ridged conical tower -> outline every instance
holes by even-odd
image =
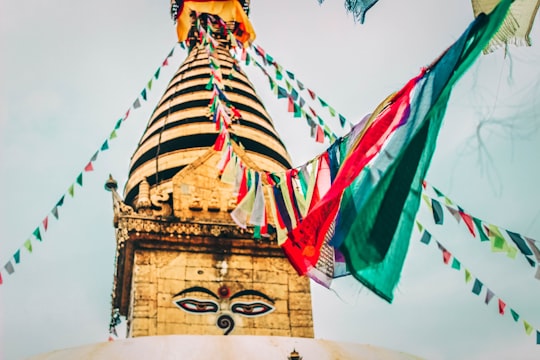
[[[117,241],[117,260],[112,306],[128,319],[128,336],[179,334],[270,335],[301,337],[313,337],[313,328],[309,280],[298,276],[284,256],[274,236],[255,239],[253,226],[239,227],[231,218],[231,211],[236,207],[239,176],[227,182],[220,163],[233,152],[237,163],[260,172],[279,172],[291,167],[290,158],[265,108],[247,77],[230,54],[230,35],[245,35],[246,26],[221,11],[229,4],[245,18],[246,1],[219,1],[220,10],[211,14],[191,11],[187,0],[182,11],[190,11],[190,25],[186,43],[189,47],[189,54],[172,79],[154,112],[131,160],[129,178],[126,184],[123,199],[116,192],[116,184],[111,180],[106,186],[113,190]],[[227,120],[224,124],[216,120],[216,90],[221,101],[227,104],[223,115]],[[202,40],[201,28],[212,30],[213,45],[211,49]],[[220,146],[213,146],[226,135],[231,142],[228,155]],[[267,204],[266,214],[270,226],[274,220]],[[220,18],[222,14],[226,22],[226,29]],[[217,80],[219,87],[213,85]]]

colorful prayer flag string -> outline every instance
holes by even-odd
[[[478,238],[482,242],[490,242],[492,252],[505,253],[510,258],[515,258],[518,251],[532,268],[536,268],[535,278],[540,280],[540,251],[537,240],[535,240],[487,222],[467,212],[459,205],[454,202],[438,189],[424,181],[423,184],[423,198],[425,202],[432,210],[435,223],[441,225],[443,224],[443,208],[449,212],[459,225],[462,220],[469,232],[474,238]],[[442,199],[444,206],[441,203],[438,199]],[[513,246],[510,242],[513,242]]]
[[[15,271],[15,264],[19,265],[22,260],[21,250],[25,248],[28,254],[32,253],[34,249],[33,242],[42,242],[44,234],[49,230],[50,220],[50,213],[58,222],[59,218],[59,208],[63,206],[65,202],[66,194],[73,199],[75,196],[76,185],[82,188],[84,174],[94,171],[94,164],[97,160],[100,153],[109,150],[110,141],[117,137],[117,132],[120,128],[122,124],[128,117],[132,108],[135,109],[141,106],[138,96],[132,106],[128,109],[123,117],[116,121],[115,125],[112,131],[102,144],[97,151],[95,151],[86,164],[76,177],[74,182],[69,185],[65,192],[59,199],[49,212],[45,216],[23,243],[16,249],[11,257],[0,270],[0,285],[4,284],[1,272],[5,271],[8,275],[12,275]],[[152,80],[153,79],[157,80],[162,66],[167,66],[169,57],[173,56],[174,46],[166,58],[161,67],[154,73],[153,77],[147,84],[139,96],[145,100],[151,88]]]
[[[506,302],[494,293],[495,292],[482,281],[471,273],[465,265],[460,261],[443,245],[421,224],[417,220],[417,225],[421,232],[420,242],[426,245],[436,244],[438,249],[441,251],[443,263],[451,266],[451,268],[457,271],[463,271],[466,283],[470,283],[474,279],[471,292],[479,297],[485,289],[484,302],[487,306],[494,299],[496,299],[498,312],[502,317],[509,312],[514,322],[518,323],[521,317],[514,308],[510,308]],[[528,321],[521,319],[526,335],[531,335],[534,329],[532,325]],[[536,344],[540,344],[540,331],[536,329]]]
[[[347,123],[352,129],[353,124],[345,118],[342,114],[338,113],[335,109],[319,96],[312,90],[308,88],[299,80],[295,74],[288,70],[284,69],[284,67],[275,61],[274,57],[271,56],[259,45],[252,44],[251,48],[262,60],[265,65],[272,65],[275,69],[276,77],[275,75],[275,80],[285,82],[287,89],[295,100],[301,99],[301,107],[303,107],[302,102],[306,102],[303,98],[299,96],[299,92],[306,90],[310,96],[311,99],[319,102],[320,106],[327,109],[329,113],[332,117],[338,117],[342,129]],[[287,75],[285,79],[283,75],[283,71]],[[288,81],[292,81],[292,83]]]
[[[301,97],[293,86],[287,81],[287,90],[277,84],[277,80],[273,78],[263,65],[256,60],[247,52],[246,48],[242,48],[240,58],[244,61],[246,65],[252,64],[261,70],[268,80],[271,89],[278,99],[287,99],[288,105],[288,112],[293,113],[293,117],[297,118],[304,117],[311,130],[311,137],[315,139],[318,143],[323,143],[325,138],[328,138],[330,143],[334,142],[337,138],[337,136],[323,119],[315,113],[312,107],[309,108],[313,116],[308,113],[304,108],[306,105],[306,101]],[[345,119],[341,114],[340,116],[340,121]],[[234,56],[234,57],[237,62],[236,55]]]

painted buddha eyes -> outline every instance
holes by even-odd
[[[176,305],[182,309],[188,312],[195,313],[214,313],[218,312],[219,306],[218,304],[212,301],[203,301],[201,300],[184,298],[176,301]]]
[[[183,298],[175,301],[175,304],[183,310],[192,313],[196,313],[200,314],[205,313],[217,313],[219,310],[219,305],[213,301],[193,299],[194,298]],[[274,310],[274,307],[263,302],[254,302],[250,303],[236,302],[231,305],[231,312],[244,316],[251,317],[259,316],[270,312]]]
[[[259,316],[265,314],[274,310],[274,307],[270,305],[263,302],[244,303],[238,302],[231,305],[231,311],[240,315],[251,317]]]

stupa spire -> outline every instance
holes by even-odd
[[[254,239],[255,227],[247,225],[240,227],[232,218],[243,191],[249,188],[267,199],[269,190],[262,186],[267,172],[282,172],[291,167],[290,157],[254,87],[231,54],[231,47],[238,44],[249,46],[255,35],[245,11],[249,6],[249,1],[226,0],[206,1],[173,1],[172,12],[176,16],[179,39],[188,45],[189,54],[172,79],[153,113],[132,157],[123,202],[113,190],[118,253],[112,305],[128,318],[128,336],[175,334],[271,335],[313,337],[313,329],[309,280],[298,277],[271,233],[259,240]],[[270,211],[262,206],[258,223],[272,225],[275,221]]]

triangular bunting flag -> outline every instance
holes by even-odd
[[[65,195],[62,195],[62,196],[58,202],[57,201],[56,207],[59,207],[63,205],[65,197]]]
[[[108,150],[109,149],[108,140],[105,140],[100,149],[102,151]]]
[[[443,223],[443,210],[441,205],[438,200],[432,199],[431,198],[431,203],[432,207],[434,222],[438,225],[442,225]]]
[[[313,91],[308,88],[307,90],[311,98],[314,100],[316,99],[316,95]]]
[[[56,205],[51,211],[51,212],[57,221],[59,218],[58,208]]]
[[[506,304],[503,300],[499,298],[498,301],[499,314],[504,315],[505,311]]]
[[[1,272],[0,273],[0,285],[4,284],[3,283],[3,280]]]
[[[152,81],[154,80],[150,79],[147,84],[148,91],[149,90],[151,90],[152,86]]]
[[[277,95],[278,99],[284,98],[288,96],[286,89],[285,89],[280,86],[278,86],[278,91]]]
[[[147,99],[147,93],[146,88],[142,90],[141,95],[141,97],[144,98],[142,99],[146,101]]]
[[[97,159],[99,152],[100,151],[96,151],[93,155],[90,160],[90,162],[95,162]]]
[[[295,105],[292,97],[290,96],[288,96],[288,112],[294,112],[295,108],[294,105]]]
[[[34,236],[37,240],[42,241],[42,238],[41,233],[39,227],[38,227],[34,230],[33,234]]]
[[[173,47],[167,56],[169,58],[173,55],[174,51],[174,47]]]
[[[13,274],[15,270],[14,269],[13,265],[11,261],[8,261],[4,266],[5,269],[9,275]]]
[[[316,136],[315,141],[319,143],[324,143],[324,134],[323,130],[321,126],[317,126],[316,132]]]
[[[160,68],[158,68],[155,73],[154,76],[155,79],[157,80],[159,77],[160,72]]]
[[[167,58],[163,61],[162,66],[167,66],[168,64],[168,58]]]
[[[518,315],[520,314],[516,314],[518,313],[514,311],[516,310],[510,309],[510,312],[515,322],[517,322],[518,321],[520,316]]]
[[[531,334],[533,329],[532,327],[527,321],[523,320],[524,327],[527,335],[530,335]]]
[[[30,239],[28,239],[24,242],[24,247],[29,251],[27,252],[32,253],[33,247],[32,249],[32,244]]]
[[[19,264],[20,262],[20,249],[19,249],[14,253],[13,257],[14,259],[16,264]]]
[[[480,236],[480,240],[483,241],[489,241],[489,239],[484,230],[481,220],[475,217],[472,217],[472,219],[477,229]]]
[[[423,233],[420,241],[425,244],[428,245],[430,243],[431,239],[431,235],[426,229]]]
[[[71,184],[69,188],[68,187],[68,192],[71,197],[74,197],[74,184]]]
[[[46,216],[42,221],[43,227],[46,232],[48,229],[48,216]]]
[[[341,127],[344,127],[346,123],[346,119],[342,114],[338,114],[339,119]]]
[[[328,109],[332,117],[335,117],[336,116],[336,112],[335,109],[329,106]]]
[[[82,172],[77,176],[76,180],[77,184],[79,184],[82,188],[83,182],[83,174]]]
[[[454,269],[459,270],[460,270],[461,266],[460,262],[454,257],[452,263],[451,267]]]
[[[445,205],[447,209],[452,215],[456,220],[458,224],[461,222],[461,216],[458,210],[455,209],[448,205]]]
[[[328,105],[324,100],[319,97],[318,96],[319,103],[320,101],[321,106],[326,107],[328,107]]]
[[[85,172],[89,172],[94,170],[93,167],[92,162],[90,162],[85,166],[84,170]]]
[[[296,79],[295,78],[294,74],[289,71],[286,71],[287,76],[292,80]]]
[[[303,83],[298,80],[296,81],[297,83],[297,85],[300,90],[304,90],[304,88],[305,88]]]
[[[472,278],[471,274],[469,270],[465,269],[465,279],[466,283],[470,282]]]
[[[123,119],[119,119],[116,123],[114,129],[114,130],[118,130],[121,126],[123,121],[125,120]],[[129,114],[129,109],[128,112]]]
[[[486,306],[490,302],[494,295],[494,293],[488,288],[486,293],[485,302]]]
[[[479,295],[482,289],[483,285],[483,284],[480,280],[476,279],[475,278],[474,286],[473,284],[472,292],[477,295]]]
[[[462,218],[466,224],[468,229],[473,236],[476,237],[474,225],[472,219],[470,215],[462,211],[459,211],[459,213]]]
[[[133,106],[133,108],[136,109],[140,108],[141,106],[139,98],[138,98],[134,101]]]

